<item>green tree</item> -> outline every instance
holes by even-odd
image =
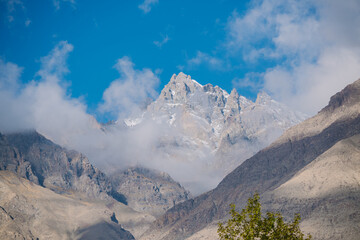
[[[312,235],[304,236],[299,227],[300,217],[299,213],[295,215],[293,222],[289,223],[285,222],[282,215],[279,213],[266,212],[266,217],[262,217],[261,210],[261,205],[259,201],[259,194],[256,193],[253,198],[249,198],[247,206],[239,213],[235,209],[235,205],[231,203],[230,210],[231,218],[224,224],[219,223],[218,234],[221,240],[294,240],[310,240]]]

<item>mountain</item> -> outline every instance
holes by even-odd
[[[188,188],[193,192],[197,194],[205,189],[209,189],[209,185],[216,186],[223,177],[237,166],[263,148],[267,146],[284,132],[288,128],[307,118],[304,114],[292,111],[284,105],[277,102],[264,92],[259,93],[255,102],[241,96],[234,88],[230,94],[219,87],[210,84],[202,85],[183,73],[172,76],[168,84],[164,87],[156,101],[148,105],[146,111],[139,116],[127,119],[117,124],[121,126],[125,125],[130,128],[135,128],[147,123],[149,119],[158,124],[160,133],[153,149],[156,153],[155,158],[162,159],[169,161],[176,159],[178,162],[189,163],[190,168],[198,168],[197,172],[205,172],[204,183],[189,179],[180,181],[182,185]],[[176,177],[177,171],[169,173]]]
[[[7,234],[26,238],[34,238],[42,236],[53,239],[63,239],[66,234],[70,233],[79,236],[87,236],[94,231],[99,232],[111,232],[107,239],[116,239],[123,234],[137,237],[143,233],[154,219],[151,215],[138,212],[123,204],[125,200],[122,194],[113,189],[112,184],[107,176],[91,164],[85,156],[75,151],[63,148],[47,139],[35,131],[29,131],[20,133],[6,134],[0,134],[0,182],[2,186],[0,193],[0,204],[3,216],[5,220],[0,222],[0,231]],[[132,232],[128,235],[122,227]],[[53,223],[54,227],[49,226],[48,222]],[[22,225],[23,221],[28,224]],[[57,229],[57,225],[62,226]],[[80,230],[81,234],[76,231]]]
[[[179,204],[169,210],[153,224],[141,239],[216,239],[216,223],[224,220],[228,217],[229,203],[235,203],[238,208],[244,207],[248,198],[256,192],[260,194],[265,210],[279,211],[288,219],[292,218],[295,212],[299,212],[302,217],[301,227],[313,235],[315,239],[357,239],[360,234],[360,173],[359,150],[360,122],[360,79],[330,98],[330,103],[315,116],[287,130],[279,139],[244,162],[224,178],[216,188],[197,197]]]
[[[155,216],[160,216],[167,210],[176,204],[182,202],[191,198],[191,194],[178,183],[173,180],[167,173],[151,169],[140,167],[132,167],[122,171],[116,171],[110,175],[110,180],[112,183],[115,190],[125,196],[128,206],[139,212],[145,212]]]

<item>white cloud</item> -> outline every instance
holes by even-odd
[[[263,87],[261,81],[260,83],[259,79],[263,78],[264,75],[265,74],[249,72],[251,73],[247,73],[244,78],[234,78],[232,81],[232,87],[235,88],[248,89],[250,92],[257,93],[259,92],[257,91]],[[257,79],[256,80],[256,81],[253,80]]]
[[[1,131],[11,131],[32,128],[44,133],[60,143],[65,138],[86,130],[86,125],[90,123],[92,117],[86,113],[86,105],[79,100],[68,95],[65,87],[61,86],[62,78],[68,71],[66,64],[66,58],[73,47],[66,42],[60,42],[50,53],[49,55],[41,59],[42,67],[38,74],[40,78],[39,82],[34,80],[27,84],[20,84],[19,79],[22,69],[15,64],[1,62],[0,67],[1,79],[0,90],[1,104],[0,109],[1,113],[0,122],[0,127]],[[8,87],[10,84],[12,88]]]
[[[133,62],[126,56],[117,61],[114,67],[117,69],[120,74],[120,78],[112,82],[108,88],[105,91],[103,95],[103,102],[99,108],[101,112],[109,112],[118,117],[126,117],[139,111],[139,106],[145,102],[147,98],[155,98],[158,93],[154,90],[157,86],[159,82],[159,79],[154,72],[149,69],[135,70]]]
[[[69,73],[69,70],[67,66],[67,60],[69,53],[73,51],[73,45],[70,44],[66,41],[60,41],[55,47],[48,55],[42,58],[41,59],[41,68],[38,72],[37,74],[40,75],[43,80],[59,82],[65,74]]]
[[[15,91],[18,89],[19,85],[19,79],[21,75],[23,69],[15,64],[14,63],[6,62],[2,59],[0,59],[0,89],[12,89],[10,90]]]
[[[70,7],[76,8],[76,1],[74,0],[54,0],[52,1],[54,6],[56,10],[59,10],[60,8],[61,3],[68,3],[72,6]]]
[[[327,104],[329,97],[360,77],[360,42],[355,39],[360,39],[360,2],[356,0],[342,1],[333,0],[307,1],[265,0],[261,1],[253,1],[250,9],[242,16],[234,12],[229,19],[227,27],[228,32],[227,45],[229,53],[241,54],[246,61],[252,61],[256,63],[259,59],[271,60],[278,63],[275,67],[267,69],[263,74],[263,82],[264,90],[271,92],[276,98],[288,104],[297,110],[313,114]]]
[[[223,60],[220,59],[212,56],[206,53],[199,51],[198,51],[195,57],[188,60],[187,61],[187,66],[188,68],[192,68],[203,64],[207,66],[212,69],[219,70],[223,70],[225,67]]]
[[[160,48],[170,40],[171,39],[167,36],[169,35],[164,35],[166,36],[163,36],[161,41],[155,41],[153,42],[156,46]]]
[[[20,0],[6,0],[7,4],[7,8],[9,13],[11,13],[17,10],[15,9],[18,7],[19,7],[23,9],[24,9],[24,5],[22,1]]]
[[[25,26],[27,27],[31,24],[31,20],[29,19],[28,18],[25,22]]]
[[[158,0],[144,0],[144,2],[138,6],[144,13],[146,13],[150,12],[153,6],[159,2]]]
[[[7,10],[7,18],[9,23],[13,22],[15,19],[14,15],[17,10],[20,9],[24,11],[25,9],[25,7],[23,1],[19,0],[3,0],[6,2]]]

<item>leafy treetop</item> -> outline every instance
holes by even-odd
[[[261,210],[261,205],[259,201],[259,194],[256,193],[253,198],[249,198],[247,206],[239,213],[235,210],[235,204],[230,205],[231,209],[230,210],[231,217],[225,225],[220,223],[218,229],[218,234],[221,240],[311,240],[311,234],[304,238],[304,234],[301,231],[299,225],[300,219],[301,219],[299,214],[295,214],[293,222],[289,223],[285,222],[282,215],[279,213],[266,212],[266,217],[262,217]]]

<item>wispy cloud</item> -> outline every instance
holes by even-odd
[[[71,7],[76,8],[76,0],[52,0],[54,6],[56,10],[59,10],[61,6],[61,3],[69,3]]]
[[[23,11],[25,10],[25,6],[22,0],[3,0],[6,2],[7,12],[7,19],[9,23],[14,22],[15,18],[15,16],[14,16],[17,10],[20,9]]]
[[[66,41],[60,41],[55,47],[47,56],[41,58],[41,68],[38,72],[37,75],[41,76],[41,78],[47,80],[45,81],[50,81],[59,82],[65,74],[69,73],[69,70],[66,63],[67,63],[67,59],[69,55],[69,53],[73,51],[73,45],[70,44]]]
[[[159,1],[157,0],[143,0],[145,1],[138,6],[144,13],[147,13],[151,11],[152,7],[156,4],[158,4]]]
[[[85,131],[91,117],[86,112],[86,106],[80,100],[70,97],[67,93],[66,87],[62,86],[63,77],[68,71],[66,64],[66,58],[73,47],[65,41],[58,44],[47,56],[41,59],[42,67],[38,72],[39,80],[33,80],[26,84],[20,84],[19,80],[22,68],[13,63],[8,63],[2,62],[0,69],[2,73],[6,73],[0,80],[0,109],[1,113],[0,122],[0,127],[1,131],[12,131],[31,128],[36,129],[57,140],[60,142],[68,137],[72,136],[80,131]],[[13,88],[6,87],[11,82]],[[4,85],[7,81],[8,84]]]
[[[260,73],[256,73],[250,72],[251,73],[247,73],[244,78],[235,78],[232,80],[232,84],[233,88],[242,89],[246,89],[251,92],[256,93],[258,93],[259,89],[263,88],[262,82],[259,80],[262,79],[264,74]]]
[[[25,22],[25,26],[27,27],[31,24],[31,20],[29,19],[28,18]]]
[[[192,68],[196,67],[200,65],[205,65],[209,67],[210,69],[219,70],[224,70],[225,68],[225,64],[223,60],[219,58],[217,58],[206,53],[199,51],[198,51],[195,57],[191,58],[192,59],[187,60],[187,66],[188,68]]]
[[[6,89],[17,90],[19,85],[19,79],[23,70],[24,69],[20,67],[15,64],[10,62],[6,62],[2,59],[0,57],[0,89]]]
[[[134,69],[134,64],[129,57],[125,56],[117,61],[114,67],[119,71],[120,78],[112,82],[108,88],[105,91],[103,95],[103,102],[99,108],[101,112],[108,112],[117,117],[127,117],[133,113],[139,111],[138,107],[148,98],[155,98],[158,93],[154,90],[159,83],[159,79],[154,72],[147,68],[140,70]]]
[[[253,1],[250,8],[243,16],[234,12],[229,19],[227,26],[228,35],[226,44],[229,54],[236,56],[242,56],[245,61],[251,61],[256,63],[259,59],[273,61],[278,64],[268,69],[263,74],[263,85],[265,90],[271,93],[279,100],[285,102],[297,110],[312,114],[321,109],[327,102],[330,96],[340,90],[347,84],[354,81],[360,77],[360,43],[354,39],[360,39],[360,28],[357,23],[360,22],[360,2],[356,0],[341,2],[334,0],[306,1],[265,0],[261,1]]]
[[[169,35],[164,35],[166,36],[162,36],[162,40],[160,41],[155,41],[153,42],[156,46],[160,48],[170,40],[171,39],[167,36]]]

